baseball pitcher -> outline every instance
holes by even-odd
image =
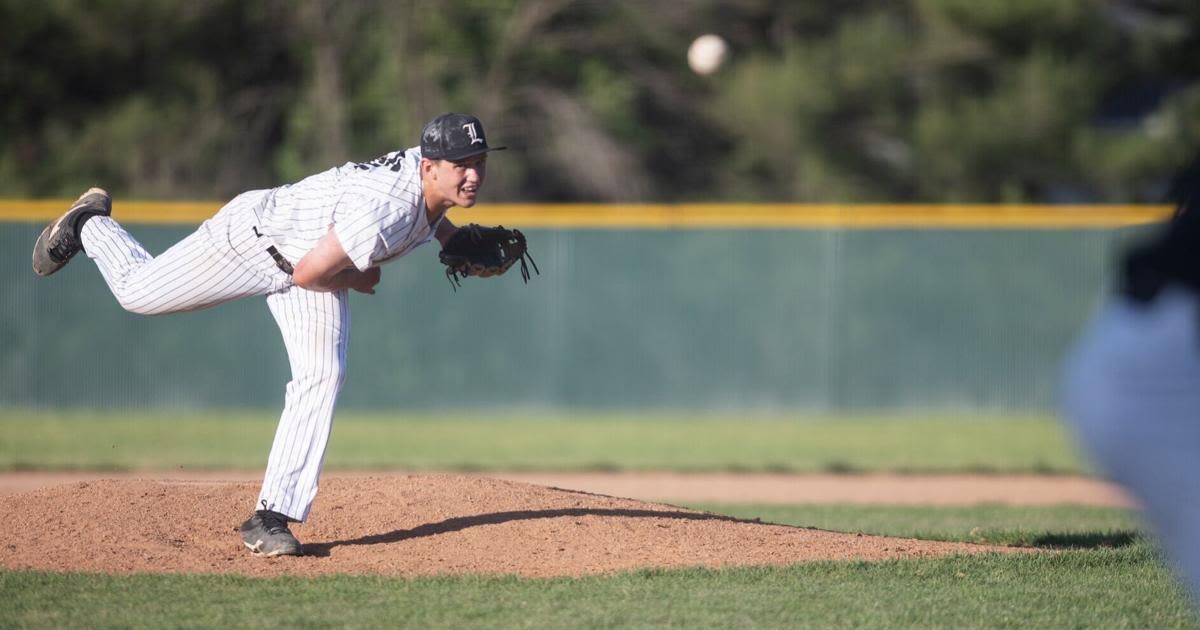
[[[45,227],[33,249],[33,270],[40,276],[52,275],[81,250],[94,261],[119,304],[129,312],[153,315],[192,311],[251,296],[264,296],[283,337],[292,373],[254,514],[239,527],[244,543],[255,555],[302,555],[302,547],[287,525],[306,520],[315,497],[337,398],[344,379],[350,326],[349,290],[372,295],[380,279],[380,267],[437,238],[447,275],[456,286],[462,276],[499,276],[519,260],[524,279],[529,279],[524,236],[517,230],[453,225],[445,215],[451,207],[473,208],[485,179],[488,152],[505,148],[489,146],[480,120],[467,114],[446,113],[426,124],[418,147],[392,152],[369,162],[345,164],[274,189],[250,191],[237,196],[191,234],[158,256],[153,256],[112,217],[112,197],[99,187],[86,191],[65,214]]]

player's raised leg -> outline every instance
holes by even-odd
[[[123,308],[134,313],[153,315],[197,310],[242,297],[267,294],[286,285],[290,280],[280,272],[259,244],[253,230],[254,218],[251,206],[256,200],[251,194],[237,197],[194,232],[158,256],[152,256],[129,232],[107,213],[92,211],[90,216],[72,217],[72,213],[82,212],[74,208],[61,219],[47,227],[34,251],[34,267],[38,269],[39,249],[49,252],[41,258],[59,264],[49,272],[57,271],[80,247],[95,262],[111,291]],[[72,234],[71,227],[75,227],[75,241],[62,235]],[[48,237],[57,225],[57,238]]]
[[[292,370],[292,379],[286,386],[285,405],[273,443],[259,499],[260,510],[256,517],[302,521],[306,519],[318,489],[318,481],[333,419],[334,407],[344,379],[350,324],[350,313],[347,291],[315,292],[294,286],[268,296],[268,304],[281,330]],[[279,533],[275,542],[287,549],[293,539],[290,532]],[[259,552],[269,554],[274,542],[266,539]],[[245,539],[248,546],[256,542]]]
[[[243,297],[266,294],[278,287],[273,279],[244,261],[239,255],[213,237],[205,226],[157,256],[151,256],[139,242],[111,217],[98,217],[87,222],[82,231],[87,255],[94,260],[112,292],[122,307],[133,313],[155,315],[198,310]]]

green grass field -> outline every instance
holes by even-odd
[[[991,555],[874,563],[826,562],[775,568],[652,570],[589,578],[533,580],[510,577],[467,577],[403,578],[353,577],[255,579],[229,576],[109,576],[0,571],[0,627],[58,628],[63,627],[176,628],[222,627],[579,628],[1193,628],[1198,626],[1185,597],[1152,548],[1136,531],[1136,518],[1126,510],[1063,508],[868,508],[844,506],[738,507],[725,511],[844,531],[868,531],[952,540],[977,540],[970,523],[992,523],[987,541],[1023,544],[1031,540],[1075,540],[1069,551],[1052,544],[1044,553],[1010,556]]]
[[[1182,592],[1128,510],[1074,506],[1024,507],[917,507],[826,505],[778,506],[707,504],[689,506],[746,518],[839,531],[1041,548],[1041,553],[862,562],[823,562],[775,568],[647,570],[608,576],[535,580],[506,576],[403,578],[342,576],[313,579],[178,575],[114,576],[0,570],[0,628],[400,627],[412,628],[1200,628]],[[1051,418],[853,417],[592,414],[570,418],[514,414],[497,417],[473,414],[341,415],[337,421],[327,462],[330,468],[476,470],[877,471],[1087,473],[1066,432]],[[187,413],[165,412],[67,412],[0,410],[0,469],[260,469],[273,432],[274,412]]]
[[[829,472],[1001,472],[1084,473],[1086,469],[1064,428],[1050,417],[863,416],[845,417],[785,415],[767,416],[600,413],[564,417],[542,414],[490,414],[474,411],[455,414],[340,414],[335,422],[326,461],[327,469],[502,470],[627,470]],[[150,470],[179,469],[258,469],[264,466],[276,422],[275,412],[125,412],[0,410],[0,470],[37,469]]]
[[[1139,538],[1140,522],[1132,510],[1077,505],[1041,506],[1002,506],[998,505],[933,507],[919,506],[810,505],[798,506],[700,503],[688,507],[749,519],[830,530],[923,539],[1042,548],[1085,548],[1122,546]]]

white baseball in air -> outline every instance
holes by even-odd
[[[687,57],[690,68],[695,72],[701,75],[708,75],[718,70],[728,56],[728,46],[723,38],[714,34],[705,34],[695,39],[689,47]]]

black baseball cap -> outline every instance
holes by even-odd
[[[467,114],[455,113],[446,113],[436,117],[426,125],[422,133],[420,148],[423,157],[433,159],[458,160],[494,150],[504,150],[505,146],[489,147],[482,124],[476,117]]]

